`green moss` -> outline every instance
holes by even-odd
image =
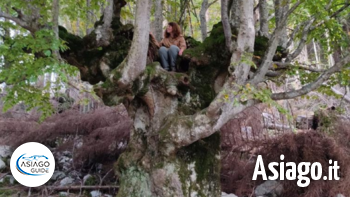
[[[225,50],[225,39],[223,27],[221,22],[218,23],[214,25],[209,37],[208,37],[204,40],[203,45],[207,52],[213,52],[222,51],[217,49],[223,49],[221,50],[226,51],[228,50]],[[222,47],[224,48],[221,48]]]
[[[192,37],[186,36],[185,39],[188,50],[189,48],[193,48],[198,46],[202,43],[196,40]]]
[[[190,190],[193,191],[197,191],[199,196],[206,196],[206,194],[202,193],[201,188],[205,186],[209,183],[217,183],[214,187],[209,190],[216,191],[220,191],[219,185],[220,175],[220,159],[216,157],[220,152],[220,133],[215,133],[209,137],[185,147],[178,151],[177,156],[184,162],[180,167],[180,179],[183,184],[190,178],[191,173],[188,169],[188,165],[194,162],[195,164],[195,169],[197,180],[195,185],[191,185]]]
[[[190,77],[191,84],[194,88],[190,90],[191,98],[191,103],[185,105],[181,108],[185,110],[184,114],[193,114],[195,111],[204,109],[204,108],[208,107],[211,102],[215,97],[216,94],[214,90],[214,81],[218,73],[222,70],[227,69],[230,59],[231,54],[226,50],[225,43],[225,36],[224,38],[222,23],[217,23],[219,24],[214,25],[212,30],[210,36],[206,38],[202,44],[197,46],[197,47],[186,50],[184,56],[190,56],[192,61],[188,62],[182,61],[181,64],[183,65],[187,63],[189,68],[188,72]],[[182,91],[182,93],[186,94],[186,91]],[[188,110],[189,107],[192,110]],[[198,66],[196,62],[198,62]]]
[[[152,63],[147,65],[145,71],[146,74],[150,76],[154,76],[154,75],[156,72],[156,67],[161,65],[159,63],[159,62],[154,62]]]
[[[187,163],[183,162],[181,164],[180,162],[179,169],[179,177],[182,184],[180,185],[182,185],[182,189],[184,194],[184,196],[190,196],[188,195],[190,192],[190,188],[187,188],[188,182],[188,180],[191,174],[189,173],[191,173],[188,169]]]
[[[192,71],[190,77],[191,83],[195,88],[193,92],[192,90],[192,97],[197,95],[199,96],[200,108],[202,109],[207,107],[215,97],[216,94],[214,90],[213,85],[214,79],[218,71],[215,67],[209,66],[205,67],[196,68],[196,70]]]
[[[131,167],[122,173],[120,180],[121,180],[120,185],[120,189],[118,193],[117,197],[123,197],[127,196],[132,197],[141,197],[139,196],[146,197],[152,197],[152,194],[150,186],[150,179],[148,173],[138,168],[134,167]]]
[[[119,70],[115,70],[111,73],[113,74],[113,79],[114,81],[118,81],[122,76],[122,74]]]
[[[160,130],[159,133],[160,138],[164,139],[169,138],[171,138],[171,134],[169,132],[170,126],[174,124],[173,123],[177,121],[178,119],[178,115],[172,115],[167,117],[163,126]]]
[[[119,29],[124,26],[123,25],[121,22],[119,17],[113,17],[111,25],[112,29]]]
[[[0,197],[8,197],[16,193],[16,191],[13,191],[9,189],[1,188],[0,189]]]
[[[150,81],[149,76],[146,82],[145,80],[145,83],[143,87],[138,91],[137,95],[140,96],[144,96],[149,90],[149,85]]]
[[[85,185],[89,186],[93,186],[93,185],[97,184],[97,181],[95,177],[94,176],[90,176],[90,178],[89,176],[85,182]]]

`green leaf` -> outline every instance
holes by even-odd
[[[51,55],[51,51],[50,50],[46,50],[45,52],[44,50],[44,54],[48,57],[52,56]]]

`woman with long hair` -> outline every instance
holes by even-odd
[[[181,30],[178,24],[174,22],[170,22],[164,32],[164,38],[159,42],[156,40],[152,33],[150,33],[152,42],[156,44],[159,48],[160,62],[163,68],[168,71],[176,71],[176,59],[178,55],[182,56],[183,53],[186,48],[186,43],[184,37],[181,33]]]

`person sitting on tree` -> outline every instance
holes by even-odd
[[[169,71],[176,71],[176,59],[178,55],[182,56],[183,53],[187,46],[184,37],[181,33],[181,30],[178,24],[174,22],[170,22],[164,32],[164,38],[160,41],[162,42],[158,42],[152,33],[150,32],[151,37],[151,41],[159,47],[159,53],[161,66],[166,70]]]

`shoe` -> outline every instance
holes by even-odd
[[[176,72],[176,67],[171,67],[171,71],[174,72]]]

